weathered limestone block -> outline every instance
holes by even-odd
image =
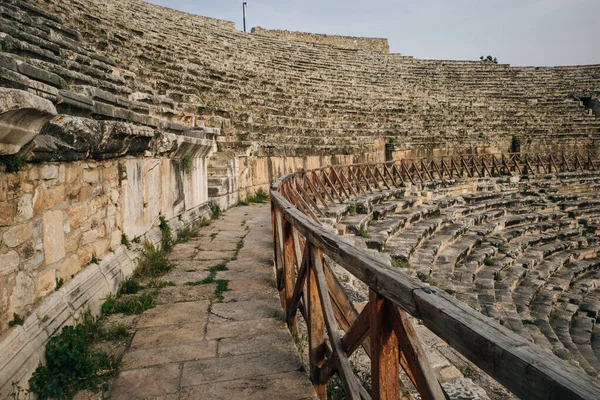
[[[56,109],[50,101],[46,100],[27,92],[14,89],[0,88],[0,155],[8,155],[17,153],[23,145],[27,144],[36,137],[43,125],[51,119],[57,114]]]
[[[114,121],[98,121],[85,118],[66,116],[61,116],[45,126],[40,136],[36,137],[33,159],[37,161],[72,161],[90,158],[99,160],[117,157],[127,154],[140,154],[150,149],[152,140],[156,134],[152,128]]]
[[[13,250],[11,250],[4,254],[0,254],[0,276],[11,274],[17,270],[20,262],[19,256],[17,252]]]
[[[37,309],[35,310],[41,324],[41,326],[49,336],[53,335],[60,327],[72,320],[73,314],[73,310],[69,308],[69,306],[65,300],[63,288],[60,288],[56,295],[52,295],[43,300]]]
[[[88,203],[80,203],[82,204],[74,205],[67,210],[70,225],[71,229],[76,229],[83,225],[86,221],[88,217]]]
[[[106,239],[104,239],[95,241],[94,246],[94,250],[95,254],[104,254],[108,252],[110,247],[110,238]]]
[[[2,202],[0,205],[0,226],[8,226],[12,224],[14,220],[16,214],[16,210],[14,204],[6,202]]]
[[[36,315],[32,315],[25,320],[24,326],[18,326],[14,329],[0,342],[0,354],[4,355],[0,359],[0,397],[5,398],[9,398],[12,388],[12,382],[16,382],[23,387],[27,387],[27,381],[36,367],[40,364],[43,359],[43,347],[39,347],[48,339],[48,334],[40,328],[39,320]]]
[[[44,180],[48,180],[57,179],[59,175],[59,166],[56,164],[46,164],[41,167],[39,172],[40,178]]]
[[[36,287],[36,295],[39,299],[39,297],[43,297],[52,292],[55,287],[56,283],[56,271],[53,269],[46,269],[48,270],[39,271],[38,273]]]
[[[96,305],[92,312],[98,312],[101,300],[107,296],[109,292],[106,281],[100,272],[98,264],[90,264],[64,286],[66,300],[73,309],[79,309],[87,304]]]
[[[10,299],[9,315],[10,315],[17,310],[21,310],[32,304],[35,299],[35,283],[32,277],[28,274],[22,271],[20,271],[16,276],[14,285]]]
[[[20,197],[17,203],[16,220],[19,221],[26,221],[34,217],[33,197],[32,194],[25,194]]]
[[[59,268],[59,274],[60,278],[66,281],[74,276],[81,270],[81,265],[79,261],[77,254],[72,254],[64,259]]]
[[[43,204],[44,209],[50,209],[59,204],[63,203],[65,200],[65,187],[62,183],[54,187],[49,187],[44,191]]]
[[[18,246],[23,243],[27,240],[31,238],[33,233],[33,226],[31,222],[28,222],[23,224],[14,226],[9,229],[4,233],[3,237],[4,243],[9,247],[14,247]]]
[[[47,211],[43,216],[43,240],[46,266],[60,260],[65,256],[65,236],[63,227],[64,223],[63,211],[59,210]]]
[[[174,159],[131,159],[123,160],[120,164],[122,189],[119,199],[122,209],[123,231],[130,237],[140,236],[146,232],[156,223],[159,213],[171,218],[181,213],[199,206],[208,201],[208,191],[206,183],[206,156],[213,150],[213,140],[166,134],[159,137],[160,145],[170,149],[175,149]],[[181,158],[188,157],[191,162],[191,169],[187,172],[183,170]],[[115,221],[117,226],[122,227],[117,217]]]

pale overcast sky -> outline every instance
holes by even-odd
[[[248,31],[252,26],[319,33],[388,38],[391,52],[427,59],[447,59],[476,60],[481,55],[493,55],[502,63],[517,65],[557,65],[600,64],[600,0],[357,0],[338,1],[322,0],[289,1],[275,0],[248,0],[247,19]],[[192,13],[236,22],[238,29],[242,30],[242,0],[150,0],[150,2]]]

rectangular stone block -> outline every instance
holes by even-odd
[[[303,366],[293,349],[294,353],[287,351],[282,352],[277,350],[267,353],[256,353],[244,355],[202,360],[193,362],[189,362],[184,364],[181,386],[193,386],[207,382],[216,382],[220,381],[249,378],[271,374],[273,371],[282,372],[292,372],[297,370]]]
[[[155,367],[125,371],[121,372],[116,384],[111,393],[111,398],[117,400],[139,399],[164,398],[163,396],[170,394],[175,394],[178,390],[178,385],[180,377],[180,370],[178,364],[169,364]]]
[[[88,203],[81,203],[83,204],[75,205],[71,206],[67,211],[70,225],[72,229],[77,228],[84,224],[87,219],[88,215]]]
[[[28,222],[20,225],[14,226],[9,229],[4,233],[3,237],[4,243],[9,247],[14,247],[18,246],[23,243],[27,240],[31,238],[32,234],[32,223]]]
[[[146,368],[150,366],[181,362],[184,361],[196,361],[200,359],[211,358],[216,357],[217,351],[217,341],[204,341],[198,343],[179,345],[164,347],[153,347],[130,351],[126,353],[123,360],[126,369]]]
[[[206,399],[217,400],[241,399],[248,400],[310,399],[317,399],[316,395],[306,373],[302,372],[290,372],[280,374],[241,379],[222,382],[213,382],[195,386],[184,387],[181,393],[180,400],[186,400]]]
[[[75,309],[79,309],[85,305],[96,305],[99,307],[100,300],[104,298],[108,295],[109,291],[106,280],[100,272],[98,264],[90,264],[63,287],[66,295],[66,301]]]
[[[63,213],[60,209],[55,211],[47,211],[43,216],[43,222],[42,226],[43,232],[43,241],[46,266],[60,260],[65,256],[65,238],[63,226]]]

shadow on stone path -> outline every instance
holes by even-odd
[[[162,289],[158,297],[158,306],[145,312],[138,321],[134,338],[124,357],[125,367],[116,379],[111,391],[111,399],[120,399],[310,399],[315,398],[314,391],[297,353],[292,337],[287,329],[276,288],[272,256],[271,225],[269,205],[253,205],[230,209],[220,218],[201,230],[200,236],[187,243],[175,245],[171,257],[178,267],[161,279],[173,281],[177,286]],[[197,282],[209,276],[208,268],[226,262],[228,270],[218,272],[216,278],[229,280],[229,291],[223,292],[222,302],[214,296],[216,284],[186,285],[187,282]],[[234,257],[241,239],[243,246],[234,260],[227,261]]]

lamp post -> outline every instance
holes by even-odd
[[[246,31],[246,14],[247,2],[243,2],[243,27],[245,33]]]

